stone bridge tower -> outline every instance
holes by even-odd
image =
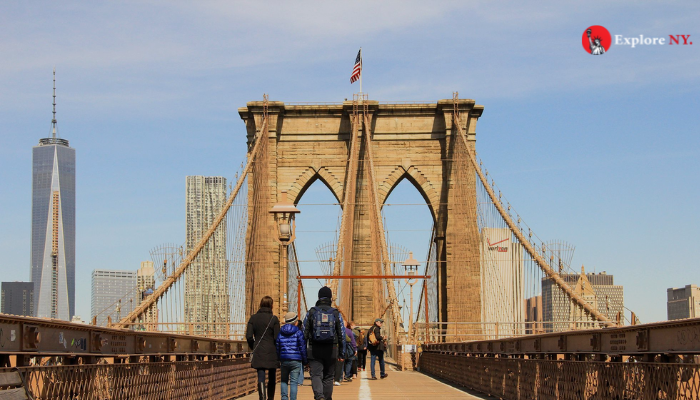
[[[452,125],[455,106],[459,109],[460,121],[456,121],[467,133],[469,147],[474,148],[476,122],[484,110],[472,100],[449,100],[432,103],[413,103],[389,104],[370,101],[367,108],[370,115],[375,170],[374,174],[378,187],[379,201],[382,205],[396,185],[404,178],[409,180],[423,196],[432,214],[436,230],[435,238],[438,264],[438,317],[440,321],[481,321],[481,294],[479,252],[479,236],[476,218],[476,178],[474,170],[465,161],[460,174],[456,172],[457,129]],[[256,192],[271,206],[277,202],[282,191],[287,191],[295,205],[314,180],[321,179],[342,205],[352,130],[353,101],[334,104],[287,104],[280,102],[268,102],[269,126],[267,148],[264,152],[266,183],[257,182],[248,176],[249,202],[253,200]],[[256,276],[257,281],[247,280],[247,315],[255,311],[262,296],[269,293],[279,305],[280,297],[280,284],[284,279],[280,273],[280,247],[275,240],[273,216],[260,214],[267,233],[255,235],[248,234],[246,260],[263,259],[270,261],[247,263],[246,275]],[[368,213],[356,207],[352,267],[353,275],[370,275]],[[374,304],[376,294],[371,285],[353,285],[351,318],[361,325],[371,324],[376,316]],[[262,120],[263,102],[250,102],[238,112],[246,124],[249,149]],[[361,171],[357,174],[356,193],[347,194],[357,197],[367,186],[366,174]],[[249,215],[249,227],[253,217]]]

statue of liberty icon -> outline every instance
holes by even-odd
[[[601,43],[601,41],[600,37],[595,36],[592,40],[591,37],[591,33],[592,31],[589,27],[586,31],[588,38],[589,42],[590,54],[595,55],[601,55],[605,53],[605,49]]]

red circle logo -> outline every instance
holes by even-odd
[[[587,28],[582,35],[582,44],[584,49],[589,53],[593,55],[601,55],[605,53],[609,50],[611,43],[611,36],[609,32],[604,26],[595,25]]]

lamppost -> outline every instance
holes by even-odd
[[[415,336],[413,330],[413,285],[418,281],[413,277],[416,273],[420,264],[417,260],[413,258],[412,252],[409,252],[409,258],[402,264],[406,272],[407,278],[405,278],[406,283],[410,286],[409,328],[409,336],[412,343]]]
[[[282,275],[280,278],[280,285],[282,289],[280,301],[280,315],[284,315],[288,310],[287,294],[288,288],[288,247],[295,239],[295,214],[301,213],[294,205],[287,200],[287,192],[282,190],[279,202],[268,211],[273,214],[278,226],[278,241],[282,246]]]

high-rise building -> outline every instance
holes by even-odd
[[[481,250],[480,254],[482,269],[481,274],[482,302],[482,321],[487,323],[492,322],[499,322],[498,333],[505,335],[512,335],[521,334],[524,327],[524,311],[522,303],[523,295],[523,249],[519,242],[511,242],[512,234],[509,228],[495,228],[483,227],[481,233]],[[495,325],[486,324],[483,328],[484,334],[495,333],[496,329]]]
[[[700,287],[693,285],[687,285],[683,288],[667,288],[667,316],[668,320],[700,317]]]
[[[55,74],[54,69],[54,85],[52,131],[52,137],[40,139],[38,145],[33,148],[32,232],[31,237],[31,278],[34,285],[35,307],[34,316],[70,320],[75,311],[75,150],[69,146],[68,140],[57,137]]]
[[[543,315],[542,310],[542,296],[540,295],[525,299],[525,334],[531,334],[544,333]]]
[[[106,326],[108,321],[109,316],[113,322],[116,322],[133,310],[138,305],[137,288],[137,271],[97,270],[92,271],[92,283],[91,314],[93,318],[96,318],[96,325],[101,326]]]
[[[185,290],[185,321],[192,324],[193,332],[200,335],[223,335],[228,330],[226,325],[230,320],[230,312],[228,288],[228,261],[226,255],[226,231],[223,225],[215,231],[212,238],[189,267],[186,277]],[[186,250],[189,254],[208,230],[227,200],[226,178],[220,177],[186,176]]]
[[[34,308],[34,283],[30,282],[2,282],[1,287],[2,308],[2,313],[23,316],[33,316]]]
[[[137,293],[139,304],[155,291],[155,269],[152,261],[143,261],[137,272]],[[149,331],[153,331],[157,330],[158,314],[156,306],[154,303],[143,315],[140,321],[144,323],[143,329]]]
[[[585,273],[583,266],[582,272],[578,274],[560,274],[561,278],[580,296],[589,302],[597,311],[606,316],[611,320],[615,321],[619,312],[621,317],[624,313],[623,286],[614,284],[613,276],[605,272],[599,273]],[[588,321],[587,316],[583,314],[579,307],[574,306],[570,300],[558,286],[550,278],[542,278],[542,303],[543,317],[547,331],[562,331],[584,326],[583,322]]]

